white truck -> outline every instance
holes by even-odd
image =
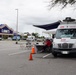
[[[52,53],[54,57],[57,57],[58,54],[65,54],[76,53],[76,20],[74,19],[70,19],[72,18],[68,17],[63,21],[61,22],[57,29],[56,34],[53,40],[53,42]]]
[[[28,36],[26,40],[29,41],[35,41],[35,36]]]

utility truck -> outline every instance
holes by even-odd
[[[54,57],[57,57],[58,54],[65,54],[76,53],[76,20],[69,17],[68,16],[65,20],[61,21],[59,26],[58,27],[56,31],[55,38],[54,36],[53,42],[52,53]]]

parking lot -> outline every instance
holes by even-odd
[[[31,49],[27,49],[20,47],[20,43],[25,43],[25,41],[19,41],[19,43],[17,44],[15,44],[15,41],[0,41],[0,75],[76,75],[76,56],[74,55],[66,55],[62,56],[64,55],[57,57],[59,58],[55,58],[51,55],[53,54],[51,54],[48,56],[44,58],[42,57],[44,56],[48,53],[39,53],[33,54],[33,60],[29,60],[29,56],[31,52]]]

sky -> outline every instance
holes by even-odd
[[[6,24],[13,29],[15,30],[13,31],[16,31],[17,19],[17,10],[15,9],[18,9],[18,32],[24,33],[25,32],[30,32],[28,33],[36,32],[40,34],[41,35],[43,30],[44,32],[45,30],[38,28],[32,26],[34,25],[40,25],[47,24],[55,22],[59,20],[63,20],[65,17],[69,17],[76,18],[76,10],[73,8],[76,6],[72,6],[72,8],[69,4],[66,8],[62,9],[61,9],[59,5],[56,6],[49,10],[50,6],[49,8],[49,4],[50,0],[0,0],[0,24]]]

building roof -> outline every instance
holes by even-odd
[[[5,24],[0,24],[0,29],[4,28],[5,26],[12,31],[15,31],[11,28],[7,26],[9,25]]]

